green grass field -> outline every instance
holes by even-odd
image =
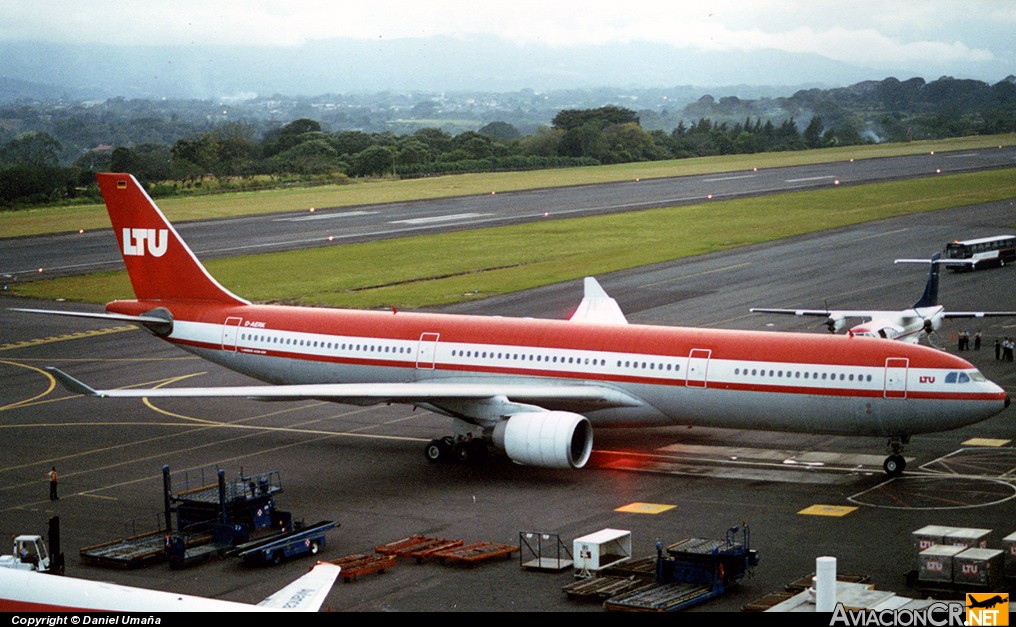
[[[461,174],[402,180],[387,179],[353,180],[350,184],[163,198],[154,198],[173,223],[230,216],[303,210],[319,207],[336,207],[564,186],[769,168],[815,163],[896,156],[936,151],[980,149],[1016,144],[1016,133],[998,136],[981,136],[943,140],[747,155],[738,155],[523,172]],[[0,212],[0,238],[58,232],[70,232],[110,227],[104,206],[95,204]]]
[[[874,220],[1016,197],[1016,168],[874,184],[840,187],[592,217],[552,220],[502,227],[208,261],[208,269],[225,287],[253,301],[359,308],[432,306],[512,292],[558,282]],[[29,282],[14,286],[15,295],[100,303],[134,296],[124,271],[80,277]],[[935,250],[905,251],[908,256],[931,255]]]

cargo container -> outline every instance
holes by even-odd
[[[912,567],[914,571],[920,570],[920,559],[919,554],[923,551],[935,545],[941,545],[952,544],[945,541],[946,535],[959,529],[956,527],[937,525],[928,525],[912,533],[914,552],[913,551],[914,561]]]
[[[919,553],[918,580],[923,583],[928,582],[948,584],[953,583],[954,561],[955,556],[964,551],[966,547],[945,545],[933,545]]]
[[[1016,578],[1016,531],[1003,538],[1003,543],[1005,554],[1005,576],[1012,578]]]
[[[1002,550],[983,548],[968,548],[955,556],[953,560],[953,582],[964,587],[983,588],[985,592],[998,591],[1004,582],[1004,562],[1005,554]]]
[[[965,548],[987,548],[988,544],[988,538],[992,531],[988,529],[966,528],[956,528],[945,535],[943,544],[949,545],[962,546]]]

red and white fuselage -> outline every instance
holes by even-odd
[[[320,399],[354,404],[404,403],[427,408],[456,418],[456,434],[491,440],[517,462],[550,467],[580,467],[588,459],[593,428],[683,425],[882,437],[903,441],[915,434],[948,430],[986,419],[1008,406],[1006,393],[965,360],[932,348],[863,337],[631,325],[594,279],[587,277],[583,302],[569,321],[386,311],[362,311],[252,304],[228,291],[211,277],[134,178],[124,174],[99,174],[98,179],[137,299],[109,303],[103,316],[140,324],[162,339],[213,362],[270,384],[238,387],[95,390],[61,372],[52,370],[69,389],[101,397],[228,396],[267,399]],[[442,454],[435,440],[429,458]]]

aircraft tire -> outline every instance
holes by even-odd
[[[894,454],[886,458],[883,465],[886,474],[891,477],[895,477],[902,474],[906,466],[905,458],[902,455]]]
[[[428,461],[432,463],[444,462],[449,461],[452,452],[449,444],[446,438],[431,440],[425,448],[425,455]]]

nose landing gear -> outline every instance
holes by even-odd
[[[884,470],[889,477],[896,477],[900,475],[904,472],[906,465],[906,460],[902,453],[904,444],[908,442],[909,438],[908,436],[891,437],[886,447],[890,453],[884,461],[883,466]]]

